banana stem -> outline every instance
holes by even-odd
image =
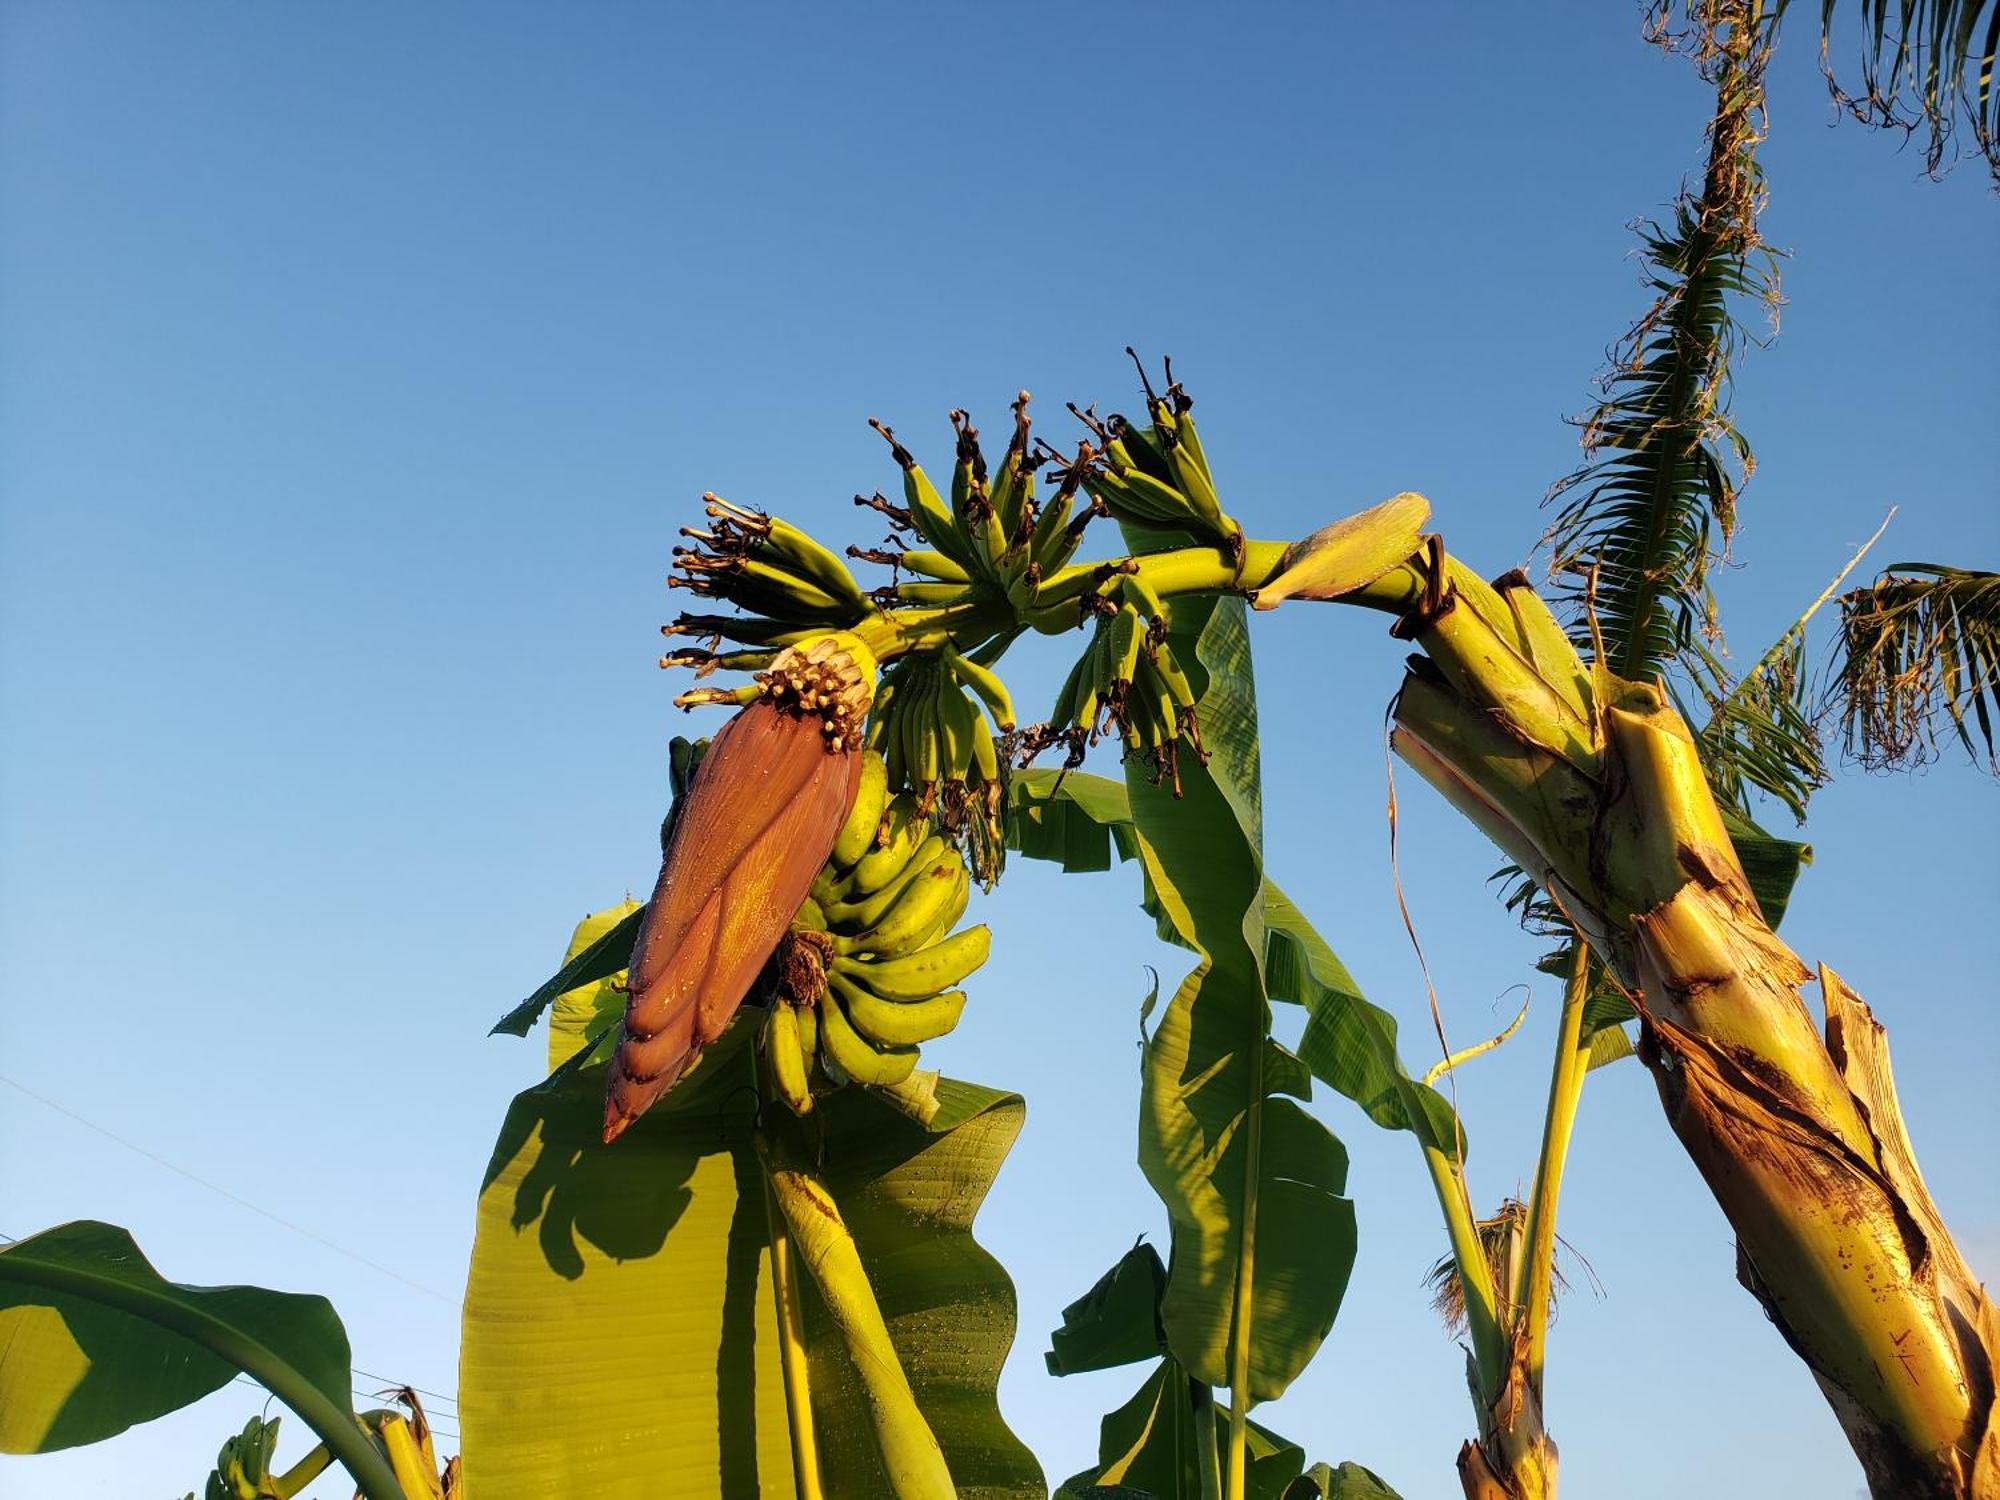
[[[1222,1500],[1222,1480],[1220,1459],[1217,1447],[1213,1392],[1211,1387],[1189,1375],[1190,1406],[1194,1417],[1198,1475],[1202,1500]]]
[[[1574,961],[1566,986],[1551,1077],[1543,1138],[1533,1191],[1529,1197],[1525,1255],[1527,1280],[1522,1302],[1524,1310],[1524,1360],[1527,1377],[1537,1398],[1541,1393],[1552,1289],[1557,1209],[1563,1172],[1586,1071],[1582,1042],[1582,1017],[1589,990],[1590,951],[1579,935],[1572,934]]]
[[[1452,1155],[1427,1145],[1421,1149],[1444,1220],[1462,1291],[1469,1337],[1482,1405],[1490,1405],[1503,1387],[1506,1370],[1506,1342],[1500,1326],[1497,1288],[1479,1236],[1461,1165]]]
[[[271,1486],[280,1500],[287,1500],[301,1491],[333,1463],[333,1455],[325,1444],[321,1442],[283,1475],[273,1477]]]
[[[814,1175],[786,1159],[772,1141],[758,1138],[771,1193],[806,1270],[811,1274],[830,1318],[852,1361],[891,1495],[896,1500],[950,1500],[956,1493],[943,1453],[917,1401],[891,1339],[856,1246],[833,1198]]]
[[[1230,1400],[1226,1500],[1244,1500],[1247,1469],[1247,1427],[1251,1393],[1251,1359],[1254,1305],[1256,1233],[1261,1166],[1261,1135],[1264,1089],[1264,1047],[1262,1030],[1251,1047],[1250,1100],[1246,1121],[1244,1206],[1235,1286],[1231,1347]]]
[[[824,1500],[810,1392],[809,1362],[790,1234],[765,1174],[763,1188],[769,1240],[773,1292],[783,1385],[785,1394],[796,1500]],[[770,1081],[761,1056],[757,1061],[757,1084],[760,1097],[769,1106],[772,1100]]]

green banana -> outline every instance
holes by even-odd
[[[867,930],[880,921],[911,883],[938,861],[950,846],[942,835],[933,833],[927,836],[906,863],[879,889],[855,901],[836,903],[825,908],[830,928],[845,927],[860,931]]]
[[[984,722],[975,724],[973,740],[973,769],[978,780],[990,783],[997,783],[1002,775],[994,737],[988,734]]]
[[[1002,679],[989,667],[969,660],[946,645],[943,658],[952,675],[979,696],[986,706],[996,728],[1004,734],[1015,729],[1016,719],[1011,697]]]
[[[957,871],[963,866],[962,858],[955,850],[917,866],[915,875],[897,887],[885,909],[864,920],[867,926],[855,937],[836,932],[833,941],[835,953],[852,952],[897,953],[908,949],[929,930],[952,899]]]
[[[1138,612],[1130,606],[1122,606],[1111,619],[1106,654],[1111,663],[1109,696],[1114,703],[1122,701],[1129,689],[1136,671],[1144,638],[1144,631]]]
[[[807,1061],[800,1034],[799,1011],[783,995],[773,999],[764,1029],[764,1046],[774,1092],[795,1115],[803,1116],[813,1109],[813,1098],[808,1080]]]
[[[817,1004],[794,1008],[804,1068],[809,1077],[818,1052],[818,1035]]]
[[[865,608],[869,601],[843,560],[804,530],[781,518],[725,502],[711,492],[703,496],[709,517],[729,520],[758,540],[761,548],[774,564],[814,585],[831,597]]]
[[[838,974],[829,974],[829,983],[847,1020],[863,1039],[878,1047],[914,1047],[947,1034],[958,1024],[967,998],[963,990],[951,990],[916,1001],[898,1002],[878,998]]]
[[[1060,566],[1062,560],[1057,557],[1057,545],[1065,530],[1074,507],[1074,491],[1065,487],[1056,493],[1038,515],[1029,546],[1030,560],[1046,574]]]
[[[963,930],[929,946],[899,955],[865,958],[837,955],[830,966],[885,999],[900,1001],[920,1000],[960,983],[984,964],[990,954],[991,930],[982,924]]]
[[[829,993],[821,1003],[820,1030],[821,1058],[848,1080],[865,1085],[892,1086],[906,1080],[915,1069],[919,1051],[914,1046],[879,1049],[872,1045],[855,1030],[835,994]]]
[[[918,605],[945,605],[955,603],[966,597],[968,585],[960,582],[905,581],[895,585],[896,597],[902,602]]]
[[[1151,665],[1161,678],[1172,697],[1176,709],[1192,709],[1197,705],[1191,683],[1178,662],[1170,645],[1163,641],[1151,654]]]
[[[832,850],[832,858],[840,867],[851,867],[858,863],[875,841],[887,797],[887,774],[885,761],[878,754],[864,750],[858,789],[846,821],[837,835]]]
[[[891,801],[886,815],[889,821],[887,837],[878,836],[878,845],[858,862],[848,883],[855,897],[866,897],[880,890],[906,869],[931,832],[929,821],[916,815],[912,798],[900,796]]]
[[[964,585],[971,581],[969,573],[957,562],[940,551],[920,549],[905,551],[899,559],[901,566],[938,580]]]
[[[950,758],[946,773],[948,779],[962,783],[969,779],[974,762],[976,742],[985,735],[985,722],[970,696],[955,681],[944,689],[943,718]]]

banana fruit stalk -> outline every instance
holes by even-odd
[[[719,731],[693,774],[668,836],[660,876],[634,944],[624,1024],[607,1084],[604,1140],[614,1140],[685,1073],[703,1050],[727,1029],[830,852],[855,802],[862,775],[861,728],[873,691],[874,659],[854,636],[833,633],[785,650],[757,681],[757,697]]]
[[[957,1492],[942,1451],[918,1403],[893,1344],[853,1238],[836,1203],[822,1184],[802,1167],[782,1157],[768,1140],[757,1142],[768,1176],[772,1199],[782,1214],[794,1248],[815,1282],[822,1301],[853,1363],[892,1500],[951,1500]]]
[[[771,1089],[796,1115],[812,1111],[815,1089],[852,1082],[879,1087],[903,1083],[915,1069],[920,1045],[954,1029],[967,998],[957,986],[986,961],[991,936],[984,924],[954,932],[968,905],[972,877],[961,854],[942,838],[909,792],[890,798],[887,766],[880,756],[864,751],[857,795],[827,861],[766,970],[765,995],[769,1007],[761,1038]]]

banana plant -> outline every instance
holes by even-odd
[[[350,1344],[338,1317],[325,1298],[242,1286],[206,1287],[170,1283],[161,1277],[122,1227],[78,1220],[0,1247],[0,1452],[48,1452],[100,1441],[197,1401],[244,1373],[298,1413],[369,1500],[420,1500],[406,1492],[380,1439],[350,1410]]]

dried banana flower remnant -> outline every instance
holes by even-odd
[[[684,1075],[703,1049],[726,1031],[829,854],[855,799],[861,773],[860,730],[871,696],[876,662],[858,640],[838,632],[786,649],[758,679],[758,695],[718,732],[688,787],[633,954],[624,1024],[607,1085],[604,1140],[612,1141]]]

